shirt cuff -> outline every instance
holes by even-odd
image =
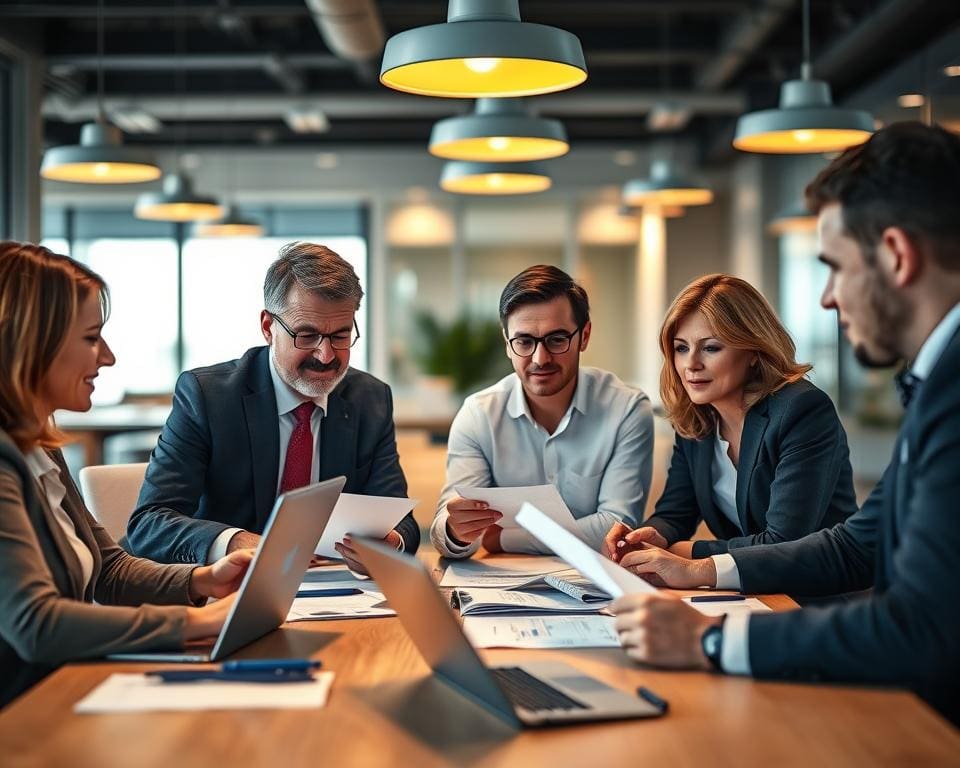
[[[208,551],[206,563],[210,564],[220,559],[226,555],[229,543],[233,536],[244,529],[238,528],[228,528],[220,533],[211,545]]]
[[[398,533],[399,543],[397,546],[397,551],[401,552],[405,552],[405,543],[402,535]]]
[[[722,649],[720,662],[723,671],[730,674],[745,675],[751,675],[749,656],[749,613],[739,614],[728,614],[724,622],[723,628]]]
[[[717,577],[715,587],[718,589],[737,590],[741,590],[741,582],[737,565],[732,555],[729,554],[711,555],[716,571]]]

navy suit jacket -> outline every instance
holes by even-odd
[[[172,410],[149,463],[137,507],[129,520],[125,545],[135,554],[160,562],[205,562],[210,546],[221,532],[233,526],[261,534],[274,504],[279,473],[279,422],[276,400],[268,363],[269,347],[250,349],[238,360],[184,372],[177,381]],[[319,480],[346,475],[344,492],[405,498],[408,489],[397,454],[390,387],[368,374],[351,369],[330,396],[320,430]],[[415,552],[420,542],[419,528],[410,513],[397,526],[407,552]]]
[[[718,540],[695,542],[692,556],[704,557],[751,545],[789,541],[846,519],[857,510],[847,438],[830,397],[805,379],[787,385],[753,405],[747,412],[742,432],[737,478],[736,501],[740,530],[715,506],[713,498],[713,466],[715,443],[713,436],[698,441],[677,436],[665,488],[655,507],[655,513],[644,523],[657,529],[670,544],[691,538],[702,518]]]
[[[844,523],[789,543],[732,550],[745,593],[783,592],[809,594],[832,594],[874,587],[871,594],[827,607],[768,615],[752,614],[749,623],[749,657],[753,675],[763,678],[816,679],[887,684],[911,688],[960,726],[960,579],[957,567],[960,535],[960,332],[956,334],[913,398],[898,435],[892,459],[881,480],[859,511]]]

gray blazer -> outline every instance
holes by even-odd
[[[84,591],[80,564],[43,492],[26,465],[22,454],[4,430],[0,430],[0,707],[60,665],[75,659],[98,657],[115,652],[166,650],[182,647],[191,566],[162,566],[127,555],[90,515],[70,477],[59,451],[52,452],[67,491],[61,506],[73,521],[78,536],[93,553],[94,566],[90,584]]]
[[[237,527],[258,533],[262,532],[275,502],[279,467],[280,444],[276,398],[268,365],[269,347],[256,347],[237,360],[184,372],[178,379],[171,412],[149,464],[136,508],[129,521],[124,545],[135,554],[161,562],[180,563],[205,562],[211,544],[226,528]],[[330,396],[320,430],[319,480],[346,475],[345,493],[405,498],[407,487],[397,452],[390,387],[367,373],[351,369]],[[420,528],[410,513],[396,527],[409,554],[415,552],[420,542]]]
[[[913,398],[900,429],[891,461],[881,480],[860,510],[845,522],[793,542],[732,550],[745,593],[782,592],[822,595],[874,588],[870,595],[828,607],[771,615],[754,614],[749,621],[749,656],[753,675],[763,678],[813,679],[888,684],[912,689],[960,727],[960,580],[957,573],[957,554],[960,548],[960,332],[956,334]]]
[[[787,385],[752,406],[747,413],[742,432],[736,491],[736,501],[740,530],[715,506],[713,499],[713,465],[715,445],[712,437],[695,441],[677,436],[665,488],[646,524],[656,528],[670,543],[691,538],[702,518],[718,540],[695,542],[693,557],[704,557],[746,546],[793,540],[819,529],[835,525],[853,514],[857,508],[846,436],[830,397],[806,380]]]

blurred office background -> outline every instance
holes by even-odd
[[[825,278],[810,217],[786,221],[786,213],[799,213],[804,185],[830,160],[825,154],[765,155],[737,152],[730,144],[738,116],[776,105],[780,83],[798,76],[802,53],[802,3],[794,0],[533,0],[519,3],[524,20],[560,27],[580,37],[590,77],[580,88],[527,100],[533,113],[564,122],[570,154],[546,162],[552,184],[544,193],[510,196],[455,195],[438,188],[444,162],[426,151],[433,123],[471,110],[473,102],[399,94],[377,80],[383,41],[393,33],[446,19],[443,0],[227,0],[0,2],[0,236],[38,241],[89,264],[110,283],[114,305],[105,333],[119,361],[98,380],[94,413],[64,421],[82,439],[71,452],[71,463],[144,461],[153,445],[179,371],[232,358],[262,341],[258,325],[263,274],[281,244],[300,239],[327,244],[354,265],[366,290],[352,362],[392,384],[396,395],[400,450],[423,523],[429,521],[443,476],[443,435],[463,395],[510,371],[495,326],[499,293],[508,278],[532,263],[555,263],[580,279],[592,298],[594,333],[583,363],[609,369],[657,397],[659,322],[669,301],[690,279],[709,272],[731,272],[758,285],[778,309],[816,383],[833,395],[849,432],[859,489],[865,492],[884,464],[901,411],[891,388],[892,372],[859,369],[838,331],[835,315],[817,305]],[[895,120],[922,119],[960,132],[960,4],[945,0],[810,0],[812,74],[830,83],[835,105],[869,111],[878,127]],[[164,173],[189,173],[197,192],[214,198],[263,230],[255,236],[206,237],[192,224],[142,220],[133,214],[139,195],[159,189],[160,181],[129,185],[75,184],[41,179],[38,172],[44,151],[78,142],[81,125],[95,119],[100,105],[131,147],[149,149]],[[623,184],[649,175],[652,162],[666,159],[713,190],[711,204],[683,209],[624,207]],[[672,432],[660,423],[655,487],[661,483]]]

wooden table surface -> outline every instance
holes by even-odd
[[[237,658],[315,656],[337,674],[326,708],[315,710],[76,715],[71,707],[112,672],[148,670],[148,665],[87,662],[65,666],[0,713],[0,766],[163,766],[171,768],[198,766],[433,766],[445,765],[547,767],[628,765],[641,767],[768,766],[960,766],[960,734],[911,693],[846,686],[769,683],[699,672],[666,672],[637,667],[618,649],[586,649],[571,651],[488,650],[481,653],[492,664],[519,658],[560,659],[627,691],[644,684],[670,702],[670,713],[663,718],[515,731],[434,679],[396,618],[288,624],[238,653]],[[794,606],[785,595],[762,598],[775,610]]]

